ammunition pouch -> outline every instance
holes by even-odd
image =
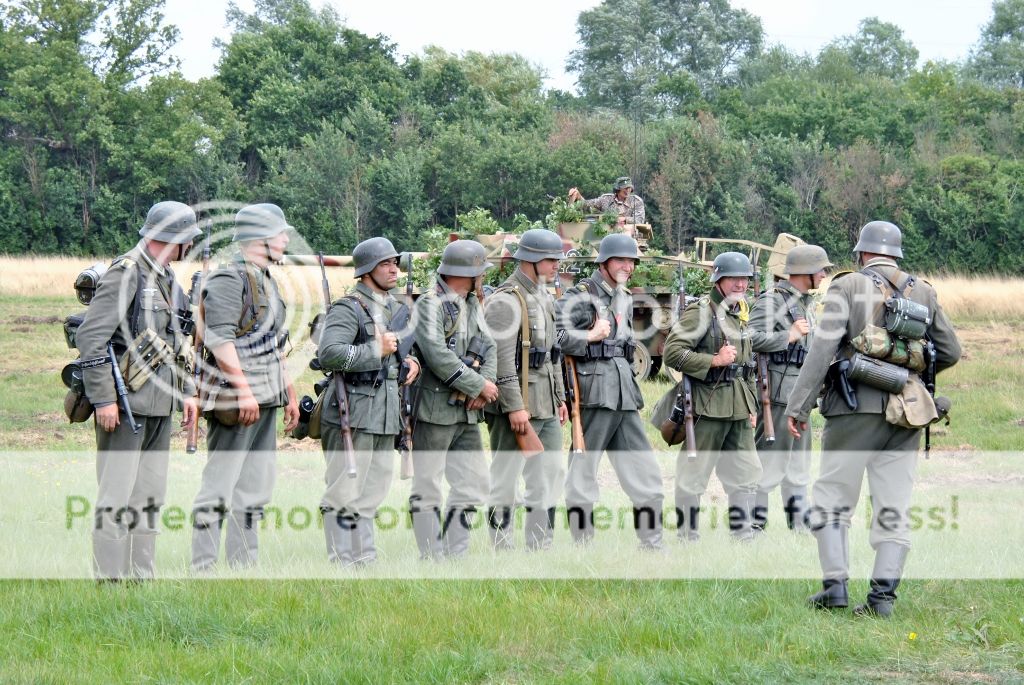
[[[709,370],[705,378],[699,381],[706,385],[712,385],[726,383],[730,383],[737,379],[750,380],[756,377],[756,364],[752,362],[744,364],[738,364],[734,363],[724,367],[714,367]]]
[[[801,367],[807,355],[807,349],[796,343],[792,343],[785,350],[769,353],[769,359],[773,364],[794,366],[795,367]]]
[[[610,340],[606,339],[601,341],[587,344],[586,349],[585,357],[588,361],[613,359],[621,357],[625,359],[628,363],[632,364],[635,357],[636,342],[632,340]]]
[[[932,323],[928,307],[903,297],[892,296],[885,301],[884,326],[887,331],[894,336],[908,340],[919,340],[924,337],[928,327]]]
[[[543,367],[548,358],[549,350],[532,347],[529,350],[529,369],[539,369]]]
[[[181,309],[177,309],[175,314],[177,321],[180,334],[185,337],[189,337],[193,335],[195,331],[195,321],[193,318],[192,311],[188,309],[183,308]]]
[[[909,373],[908,369],[855,352],[849,359],[850,365],[847,376],[850,381],[864,384],[883,391],[895,394],[901,393],[909,378]]]
[[[127,388],[133,392],[139,391],[162,364],[174,362],[175,356],[173,349],[151,329],[146,328],[131,343],[120,357],[119,366]]]
[[[370,370],[372,371],[352,372],[346,372],[342,374],[345,383],[354,386],[371,386],[376,389],[383,383],[382,373],[378,370]]]
[[[550,355],[552,364],[557,364],[561,361],[563,354],[562,356],[561,346],[557,343],[553,345],[550,351]]]
[[[276,353],[286,345],[288,338],[288,331],[284,332],[280,337],[272,330],[264,331],[255,330],[235,338],[234,343],[238,354],[240,358],[252,359]]]

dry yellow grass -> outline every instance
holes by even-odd
[[[954,320],[977,319],[1024,319],[1024,279],[989,276],[947,275],[926,278],[936,289],[944,309]],[[74,280],[78,273],[99,260],[92,258],[17,256],[1,255],[0,260],[0,295],[27,296],[45,296],[68,295],[72,293]],[[300,266],[273,267],[275,275],[281,283],[286,299],[293,300],[308,297],[319,300],[321,289],[320,275],[318,267]],[[353,281],[350,267],[331,267],[327,271],[333,296],[339,296]],[[187,292],[192,272],[200,268],[196,262],[173,264],[177,277]]]

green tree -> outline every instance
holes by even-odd
[[[825,50],[836,50],[843,54],[858,73],[867,74],[898,80],[904,79],[914,71],[919,55],[918,51],[911,42],[905,39],[901,28],[894,24],[881,21],[876,16],[861,20],[856,35],[842,37],[832,43]]]
[[[979,40],[972,50],[966,66],[967,73],[983,81],[1000,86],[1009,86],[1017,89],[1024,87],[1024,0],[995,0],[992,5],[993,16],[983,29]]]

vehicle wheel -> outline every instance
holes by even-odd
[[[632,365],[635,376],[638,380],[644,380],[648,378],[651,372],[652,366],[652,361],[650,353],[643,345],[636,345],[634,356],[634,360]]]

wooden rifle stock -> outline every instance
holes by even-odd
[[[568,355],[563,354],[562,359],[565,390],[570,409],[571,431],[571,452],[575,454],[582,454],[586,449],[582,420],[582,416],[580,404],[578,377],[575,358]],[[562,294],[560,273],[555,279],[556,296],[561,300]]]
[[[350,478],[357,477],[355,454],[349,418],[348,400],[343,377],[342,379],[340,372],[331,372],[331,382],[334,386],[336,400],[338,405],[340,425],[346,461],[346,475]],[[318,256],[322,280],[322,288],[325,305],[325,317],[332,307],[329,283],[326,274],[324,257],[321,251]]]
[[[535,430],[528,420],[526,433],[521,434],[513,432],[517,445],[525,458],[529,459],[544,452],[544,446]]]
[[[195,328],[193,336],[194,345],[193,364],[193,378],[197,393],[197,399],[200,412],[204,395],[202,390],[205,347],[203,338],[204,312],[202,301],[202,288],[205,282],[208,272],[211,251],[210,242],[210,227],[209,222],[206,226],[202,256],[202,271],[198,282],[193,283],[193,291],[197,291],[196,296]],[[192,424],[188,427],[186,441],[186,453],[191,454],[196,453],[198,446],[199,422],[198,410]]]
[[[414,428],[413,424],[415,408],[413,400],[414,389],[407,385],[401,388],[402,398],[402,409],[403,431],[402,447],[400,451],[400,480],[410,480],[414,474],[412,452],[414,447],[413,436]],[[411,254],[406,254],[406,284],[405,289],[406,303],[409,313],[411,326],[413,307],[413,259]]]
[[[757,353],[757,376],[763,415],[762,419],[764,428],[763,435],[766,443],[773,444],[776,438],[770,396],[770,380],[766,353]]]

